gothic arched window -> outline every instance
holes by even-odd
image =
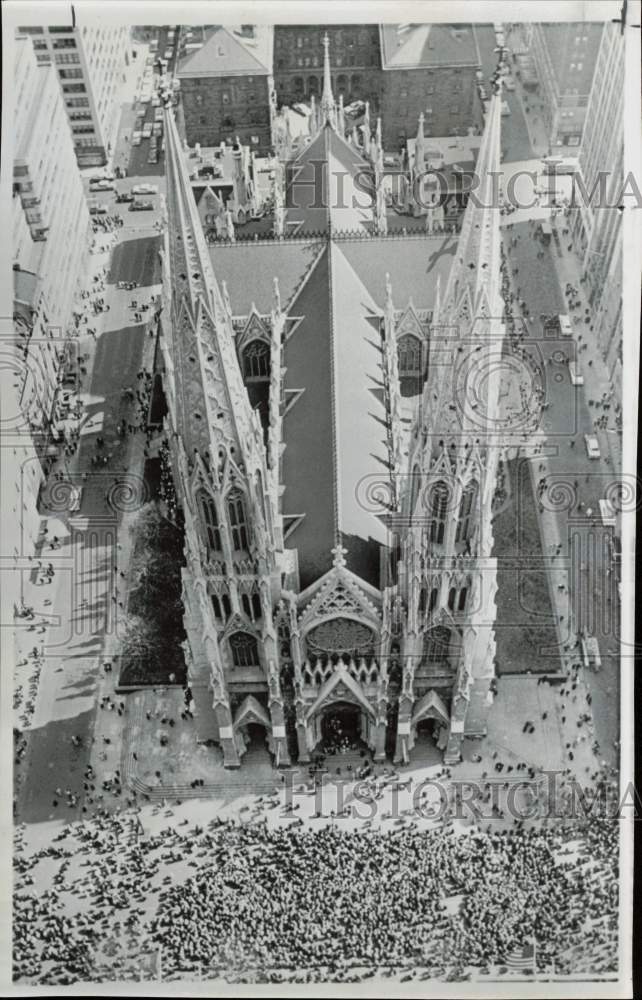
[[[238,632],[231,635],[229,639],[229,644],[232,656],[232,662],[235,667],[250,667],[259,665],[258,647],[256,639],[248,633],[242,632]]]
[[[417,337],[411,334],[405,334],[397,340],[398,367],[401,395],[405,397],[416,395],[422,391],[423,374],[422,357],[422,343]]]
[[[432,487],[430,503],[431,511],[431,520],[430,524],[431,540],[439,544],[443,543],[449,496],[449,490],[445,483],[439,481]]]
[[[248,379],[256,379],[264,380],[269,379],[270,371],[270,350],[269,346],[265,341],[259,340],[253,340],[243,349],[243,365],[244,377]]]
[[[437,626],[427,631],[424,635],[423,648],[423,660],[433,662],[443,662],[447,660],[449,652],[451,634],[449,628],[445,626]]]
[[[410,514],[410,516],[413,516],[419,492],[421,477],[419,466],[415,465],[413,469],[411,480]]]
[[[239,551],[247,550],[248,546],[248,534],[245,507],[243,495],[239,489],[233,489],[228,496],[228,512],[234,550]]]
[[[464,541],[469,538],[474,512],[474,508],[477,500],[478,486],[476,481],[471,481],[466,487],[463,492],[460,504],[456,533],[456,542]]]
[[[205,526],[208,550],[212,552],[220,552],[222,547],[218,518],[216,507],[214,500],[208,493],[201,492],[199,496],[199,500]]]

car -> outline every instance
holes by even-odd
[[[142,133],[143,138],[151,138],[153,123],[151,122],[147,122],[144,126]]]
[[[114,182],[107,180],[101,180],[97,182],[90,182],[90,191],[109,191],[115,189]]]
[[[164,53],[164,59],[168,61],[169,60],[173,57],[173,48],[171,47],[167,47]]]
[[[497,46],[501,47],[505,47],[505,37],[503,33],[497,33],[496,36],[496,40]]]
[[[156,122],[163,121],[164,116],[164,112],[163,108],[159,107],[155,110],[154,117]]]
[[[507,116],[511,114],[511,110],[508,102],[504,100],[501,104],[501,116]]]
[[[133,133],[132,134],[132,138],[142,138],[142,130],[140,129],[134,129]]]
[[[154,210],[154,204],[150,201],[145,201],[135,200],[130,206],[130,211],[143,211]]]
[[[599,459],[601,456],[600,448],[598,438],[594,435],[585,434],[584,437],[588,458],[592,460]]]
[[[97,215],[108,214],[109,210],[108,206],[104,204],[94,204],[89,207],[89,215]]]
[[[584,386],[584,379],[579,366],[578,362],[569,361],[568,364],[571,383],[574,386]]]
[[[560,332],[562,336],[573,336],[573,329],[570,317],[566,314],[559,314],[557,318]]]
[[[611,501],[607,498],[601,498],[599,501],[600,512],[602,523],[605,527],[611,527],[615,528],[617,524],[616,512]]]
[[[138,135],[132,139],[132,146],[140,146],[142,141],[142,135]]]
[[[158,153],[154,150],[148,154],[148,158],[147,160],[148,164],[158,164]]]
[[[122,192],[117,195],[116,200],[117,203],[123,203],[132,202],[134,199],[134,195],[130,192]]]
[[[137,196],[140,195],[153,195],[158,194],[158,187],[159,186],[147,183],[137,185],[132,188],[132,193]]]
[[[581,639],[581,646],[583,661],[586,668],[591,668],[598,671],[601,667],[601,660],[598,642],[595,636],[588,634],[584,634]]]
[[[478,87],[478,92],[479,96],[482,101],[486,101],[488,99],[487,94],[487,93],[484,87],[480,84]]]
[[[513,77],[509,75],[504,77],[504,85],[507,91],[515,91],[516,87],[515,81]]]
[[[163,126],[162,122],[155,122],[153,128],[153,137],[159,137],[162,133]]]
[[[570,158],[566,158],[559,156],[552,156],[543,158],[544,174],[570,175],[574,174],[577,170],[578,163],[577,159]]]
[[[160,107],[160,99],[157,95],[153,95],[151,99],[151,106],[156,109]]]

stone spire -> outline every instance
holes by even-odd
[[[218,464],[221,454],[234,454],[236,461],[251,467],[261,467],[263,463],[263,437],[259,419],[251,409],[237,358],[231,321],[213,269],[188,174],[173,113],[169,107],[165,110],[167,203],[168,221],[165,252],[170,296],[167,330],[170,350],[174,360],[173,395],[175,402],[174,423],[188,457],[198,453],[206,460]]]
[[[474,197],[469,198],[463,218],[456,257],[450,272],[443,298],[443,307],[454,321],[453,310],[459,310],[464,295],[469,297],[473,313],[478,314],[481,305],[480,298],[484,298],[491,316],[501,315],[500,286],[499,176],[501,153],[501,71],[505,57],[502,51],[497,69],[491,80],[492,93],[489,110],[475,169],[479,182]]]
[[[326,32],[323,39],[324,56],[323,91],[320,104],[321,118],[321,126],[327,122],[331,124],[333,128],[336,128],[336,110],[335,103],[332,91],[329,50],[329,38]]]

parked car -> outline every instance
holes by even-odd
[[[141,211],[154,210],[154,206],[151,201],[147,201],[135,200],[130,206],[130,211]]]
[[[137,135],[139,136],[135,136],[132,140],[132,145],[135,146],[140,146],[142,141],[142,135]]]
[[[164,59],[168,61],[169,60],[173,57],[173,48],[171,47],[167,47],[164,53]]]
[[[105,191],[114,190],[114,185],[113,181],[107,180],[100,180],[97,182],[90,181],[90,191]]]
[[[162,121],[164,117],[164,112],[163,108],[159,107],[155,110],[154,117],[156,122]]]
[[[148,159],[147,160],[148,164],[152,165],[158,163],[158,154],[156,150],[151,150],[148,155]]]
[[[599,459],[601,456],[600,448],[598,438],[594,435],[584,435],[587,454],[590,459]]]
[[[507,91],[515,91],[516,87],[515,81],[513,77],[507,74],[504,79],[504,85]]]
[[[89,211],[89,215],[97,215],[108,214],[109,210],[108,206],[105,204],[95,204],[90,206]]]
[[[116,198],[116,203],[123,203],[132,202],[134,199],[134,195],[130,192],[123,192],[118,194]]]
[[[501,116],[507,116],[511,114],[511,110],[508,102],[504,100],[501,104]]]
[[[149,122],[145,124],[145,125],[142,131],[143,138],[147,139],[151,137],[152,131],[153,123]]]
[[[153,195],[158,194],[158,187],[159,186],[147,183],[143,183],[145,184],[135,185],[132,189],[132,194],[136,196],[143,195]]]
[[[162,133],[163,126],[162,122],[154,122],[152,137],[159,137]]]
[[[488,99],[487,94],[487,93],[484,87],[481,84],[478,86],[478,90],[479,96],[482,101],[486,101]]]

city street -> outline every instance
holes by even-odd
[[[42,553],[54,566],[55,574],[50,587],[24,582],[24,601],[40,611],[44,592],[51,603],[43,610],[50,622],[42,647],[44,655],[30,728],[27,751],[17,769],[20,785],[17,807],[19,817],[28,822],[83,813],[83,775],[89,759],[95,761],[96,774],[114,769],[107,758],[100,716],[99,697],[113,691],[118,673],[104,675],[100,664],[117,642],[118,626],[126,600],[125,573],[129,556],[128,514],[146,499],[143,471],[145,435],[138,428],[140,417],[136,403],[123,397],[125,386],[136,390],[138,371],[150,367],[154,345],[153,304],[136,323],[132,301],[140,308],[160,292],[159,236],[153,225],[158,221],[158,197],[154,198],[156,211],[144,214],[148,225],[140,227],[141,213],[126,213],[124,227],[115,230],[116,240],[111,253],[93,256],[89,288],[104,287],[104,291],[82,300],[89,316],[76,343],[87,374],[82,375],[79,396],[83,405],[78,448],[53,468],[43,492],[43,513],[49,537],[58,536],[63,547]],[[65,510],[70,495],[55,478],[57,471],[65,481],[83,490],[80,509],[74,516]],[[18,640],[23,658],[34,643],[30,633],[25,629]],[[97,297],[103,297],[106,310],[93,315],[89,305]],[[136,432],[122,436],[116,432],[120,420],[136,427]],[[132,291],[117,288],[117,281],[137,282],[140,287]],[[119,757],[121,734],[113,734],[113,748]],[[91,462],[106,459],[98,470]]]
[[[611,538],[614,528],[602,526],[598,500],[617,495],[619,479],[611,460],[605,432],[594,429],[595,416],[603,413],[602,395],[592,378],[592,369],[601,367],[589,324],[576,324],[576,338],[543,335],[543,317],[567,311],[566,299],[558,278],[559,256],[565,253],[557,241],[546,246],[535,238],[534,223],[522,223],[504,231],[514,292],[526,308],[522,308],[526,331],[521,346],[540,353],[546,375],[544,404],[537,443],[546,442],[532,461],[534,486],[542,482],[539,506],[544,555],[548,555],[551,599],[558,616],[560,644],[567,649],[563,661],[567,666],[581,661],[581,650],[575,647],[580,634],[596,636],[602,662],[601,670],[582,669],[584,681],[592,696],[595,729],[603,758],[613,763],[617,757],[613,743],[619,731],[619,600],[612,562]],[[598,460],[588,458],[583,435],[595,433],[600,440],[602,456]],[[568,361],[577,361],[586,377],[584,387],[570,384]]]

